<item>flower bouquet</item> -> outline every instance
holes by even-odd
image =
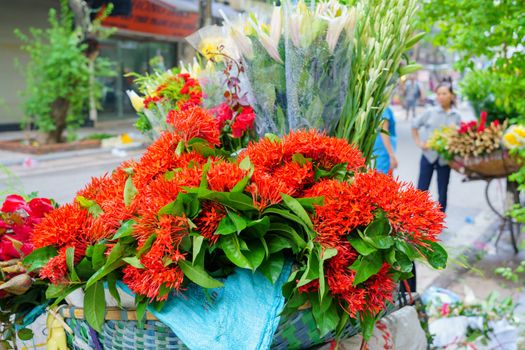
[[[206,58],[214,60],[215,54],[223,51],[235,53],[246,69],[239,79],[246,83],[249,93],[248,100],[257,114],[256,127],[257,135],[262,136],[267,132],[283,135],[292,130],[303,129],[317,129],[345,139],[359,147],[367,160],[371,153],[383,110],[398,77],[418,69],[417,65],[401,65],[402,54],[415,45],[422,35],[413,36],[416,2],[412,0],[397,1],[395,6],[382,1],[359,1],[354,5],[345,5],[335,0],[319,2],[310,6],[301,1],[294,5],[286,1],[282,7],[275,6],[269,23],[253,14],[234,22],[226,19],[223,28],[214,30],[202,29],[196,35],[201,40],[191,40],[197,50]]]
[[[167,129],[166,116],[170,110],[182,110],[202,103],[203,94],[199,82],[187,73],[181,73],[176,69],[172,69],[161,73],[157,71],[152,75],[147,74],[143,76],[134,73],[135,82],[139,87],[139,92],[145,96],[141,97],[135,92],[128,89],[127,93],[134,108],[139,114],[139,119],[136,123],[136,127],[144,133],[150,133],[152,137],[158,136],[163,131]]]
[[[3,345],[9,347],[9,342],[15,342],[17,335],[22,340],[29,340],[32,336],[32,331],[23,327],[24,319],[29,312],[36,306],[44,302],[45,285],[34,280],[35,276],[23,262],[24,257],[33,251],[32,237],[34,226],[40,222],[46,214],[53,210],[53,205],[51,201],[45,198],[34,198],[28,201],[21,196],[12,194],[6,197],[0,209],[0,313],[1,341]]]
[[[486,119],[487,115],[483,112],[479,121],[463,122],[458,129],[444,128],[435,132],[429,141],[428,146],[437,152],[446,159],[450,161],[451,167],[461,173],[467,174],[468,176],[497,177],[505,177],[515,171],[519,168],[514,158],[509,156],[508,150],[503,146],[505,143],[504,133],[507,128],[507,121],[501,124],[496,120],[487,125]],[[517,136],[505,136],[512,141]],[[515,135],[511,131],[508,135]]]
[[[348,323],[360,327],[365,338],[369,337],[376,321],[393,298],[398,282],[410,276],[414,259],[422,259],[435,268],[444,268],[448,255],[437,242],[443,226],[443,214],[427,194],[385,175],[366,169],[363,155],[346,141],[313,130],[292,132],[282,137],[270,135],[248,146],[237,158],[230,158],[221,151],[220,128],[216,119],[199,106],[173,111],[170,131],[166,131],[147,150],[140,160],[125,162],[111,174],[95,179],[78,193],[74,202],[62,206],[47,215],[34,231],[33,244],[38,249],[25,259],[41,267],[39,275],[50,283],[45,295],[59,304],[71,291],[84,289],[84,313],[87,321],[98,332],[105,326],[104,285],[118,301],[117,281],[122,281],[135,295],[137,319],[142,320],[147,310],[161,310],[165,302],[183,297],[186,291],[196,285],[204,289],[220,289],[225,278],[238,269],[263,275],[274,284],[289,261],[293,266],[282,291],[285,302],[283,320],[305,309],[314,322],[310,332],[315,331],[320,343],[328,333],[340,338]],[[39,258],[43,255],[51,257],[41,265]]]

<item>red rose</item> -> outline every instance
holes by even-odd
[[[222,129],[226,123],[228,121],[232,119],[233,117],[233,112],[230,106],[226,103],[221,103],[221,104],[217,106],[210,109],[210,113],[214,116],[217,121],[219,125],[219,128]]]
[[[29,202],[29,206],[32,212],[31,214],[32,218],[42,218],[46,215],[45,214],[53,210],[54,209],[52,204],[50,200],[46,198],[34,198]]]
[[[244,132],[252,127],[255,120],[255,113],[251,107],[244,107],[241,113],[237,115],[232,125],[232,131],[233,137],[240,138]]]
[[[29,214],[31,210],[23,197],[19,195],[13,194],[14,195],[9,195],[5,200],[1,209],[2,212],[10,213],[18,210],[23,209]]]

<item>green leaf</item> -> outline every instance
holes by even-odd
[[[324,311],[322,315],[321,322],[317,324],[321,336],[324,336],[330,332],[336,330],[339,323],[340,319],[338,312],[338,306],[335,302],[330,302],[328,310]],[[323,304],[321,308],[323,310]]]
[[[384,236],[366,237],[365,235],[364,239],[365,241],[374,247],[382,250],[391,248],[394,244],[395,243],[394,239],[390,236]]]
[[[242,179],[232,188],[231,192],[243,192],[246,187],[248,184],[251,178],[251,174],[249,174]]]
[[[414,249],[410,243],[401,240],[397,240],[395,244],[396,249],[400,251],[406,255],[410,260],[414,260],[420,256],[420,254]]]
[[[412,271],[413,265],[413,261],[403,253],[400,251],[396,251],[395,254],[395,259],[396,261],[394,265],[398,270],[404,273],[409,273]]]
[[[179,260],[178,264],[181,268],[187,278],[193,282],[205,288],[218,288],[223,286],[223,283],[214,279],[203,269],[201,269],[184,260]]]
[[[118,273],[114,272],[110,274],[109,273],[107,280],[107,285],[111,296],[116,300],[119,307],[121,306],[121,299],[117,289],[117,274]]]
[[[367,256],[360,257],[357,261],[360,261],[355,269],[353,264],[351,268],[357,272],[354,279],[353,286],[355,286],[366,281],[372,276],[378,273],[382,266],[383,262],[382,258],[380,254],[376,252]]]
[[[229,216],[225,216],[219,223],[219,224],[215,232],[215,234],[220,235],[227,235],[232,234],[237,232],[237,229],[235,225]]]
[[[247,228],[251,228],[257,232],[257,236],[262,237],[267,233],[270,227],[270,217],[266,216],[260,219],[256,220],[249,221],[247,225]]]
[[[301,166],[303,166],[307,163],[307,159],[301,154],[299,153],[297,153],[292,156],[292,160]]]
[[[438,243],[434,242],[429,242],[430,246],[430,249],[421,249],[427,258],[428,261],[431,266],[436,269],[442,269],[446,268],[448,257],[446,250]]]
[[[422,69],[422,65],[418,64],[410,64],[403,67],[402,67],[397,71],[400,73],[398,73],[400,77],[414,73]]]
[[[123,261],[132,266],[139,269],[144,269],[144,267],[140,261],[137,257],[133,256],[134,257],[126,257],[122,259]]]
[[[78,276],[75,269],[74,256],[74,252],[75,248],[74,247],[70,247],[66,249],[66,262],[69,272],[71,281],[74,282],[78,282],[79,280]]]
[[[58,255],[57,248],[53,246],[48,246],[36,249],[33,251],[23,259],[23,265],[28,267],[27,272],[31,272],[39,269],[46,265],[50,259]]]
[[[203,199],[213,200],[218,202],[228,207],[236,210],[247,211],[254,211],[256,210],[253,204],[253,199],[243,193],[235,192],[216,192],[210,191],[206,192],[204,191],[198,196]]]
[[[228,235],[223,237],[220,242],[221,247],[225,254],[228,259],[233,263],[239,267],[249,269],[253,269],[253,267],[248,259],[242,254],[239,239],[236,235]]]
[[[262,263],[264,261],[265,253],[264,247],[257,241],[256,242],[248,245],[249,249],[249,250],[244,253],[247,259],[250,263],[253,268],[253,270],[256,270]]]
[[[105,265],[106,259],[105,253],[107,248],[106,244],[100,243],[93,246],[92,263],[93,269],[97,270],[101,268],[101,267]]]
[[[283,254],[279,252],[272,255],[260,265],[258,269],[267,279],[273,283],[275,283],[279,277],[282,271],[284,264],[284,258]]]
[[[285,204],[311,229],[313,229],[313,225],[310,218],[308,214],[301,204],[294,198],[290,196],[283,193],[281,195]]]
[[[90,260],[86,257],[84,257],[76,266],[75,268],[79,279],[84,280],[88,280],[95,272],[96,271],[92,268],[92,264]]]
[[[249,156],[247,156],[243,158],[243,159],[239,164],[239,168],[243,170],[248,171],[253,168],[253,164],[252,164],[250,159]]]
[[[281,139],[276,135],[271,133],[267,133],[263,136],[268,139],[272,142],[276,142],[277,143],[281,142]]]
[[[247,223],[245,219],[241,216],[236,213],[232,212],[228,210],[227,213],[228,217],[230,218],[234,225],[238,234],[240,234],[242,230],[243,230],[247,227]]]
[[[193,237],[192,257],[192,263],[195,264],[195,261],[201,251],[202,246],[204,241],[204,237],[200,235],[198,235]]]
[[[209,158],[207,162],[202,168],[202,172],[201,179],[199,187],[201,189],[207,189],[208,187],[208,180],[207,175],[210,169],[211,165],[211,161]]]
[[[141,327],[143,326],[146,314],[147,306],[148,306],[148,302],[144,300],[138,303],[136,301],[136,308],[137,322],[140,328]]]
[[[292,226],[286,224],[278,223],[272,223],[268,231],[269,232],[278,232],[282,235],[284,235],[288,237],[299,249],[304,249],[302,248],[306,247],[306,243],[304,239],[300,236]]]
[[[372,223],[368,225],[364,232],[364,236],[368,237],[385,236],[391,234],[391,227],[388,219],[382,211],[378,213],[376,219]]]
[[[137,253],[137,258],[141,258],[143,254],[144,254],[149,251],[151,247],[156,239],[156,234],[153,234],[147,239],[143,245],[139,250]]]
[[[321,196],[319,197],[312,197],[296,198],[296,199],[306,210],[313,211],[315,210],[315,206],[322,206],[324,203],[325,196]]]
[[[427,33],[425,32],[421,32],[417,34],[416,34],[406,42],[405,47],[405,51],[407,51],[409,50],[417,44]]]
[[[301,225],[305,228],[305,231],[310,232],[309,237],[313,239],[313,233],[312,235],[313,230],[309,228],[307,224],[301,219],[296,215],[287,210],[271,207],[266,209],[263,213],[264,215],[273,214],[278,215],[284,218],[295,222]],[[272,224],[270,230],[274,231],[274,224]],[[304,245],[306,245],[306,241],[305,243],[303,239]]]
[[[120,242],[117,242],[113,247],[110,252],[105,265],[109,265],[113,263],[122,257],[124,253],[124,250]]]
[[[338,254],[338,250],[336,248],[332,248],[328,247],[329,248],[324,248],[324,250],[322,250],[320,254],[321,258],[322,261],[327,260],[337,255]],[[323,249],[322,247],[321,249]]]
[[[306,268],[297,285],[299,287],[307,284],[314,280],[319,278],[319,264],[320,264],[317,251],[314,250],[308,254],[308,258]]]
[[[116,232],[112,239],[112,240],[116,240],[120,238],[131,236],[133,232],[133,226],[137,223],[133,220],[128,220],[124,222],[123,222],[121,226]]]
[[[360,316],[360,326],[363,338],[367,341],[371,338],[377,319],[376,317],[371,316],[364,314]]]
[[[168,171],[163,175],[165,176],[163,176],[166,181],[171,181],[175,177],[175,173],[172,169],[172,171]]]
[[[27,328],[22,328],[24,329],[20,329],[17,333],[19,339],[23,341],[28,341],[32,339],[34,335],[33,331],[31,329]]]
[[[99,205],[94,201],[86,198],[82,196],[77,196],[75,200],[76,200],[76,202],[80,204],[81,207],[88,209],[88,211],[92,216],[96,218],[100,216],[103,212],[103,211]]]
[[[348,240],[354,249],[360,254],[364,256],[366,256],[376,251],[377,251],[377,249],[371,245],[365,242],[363,239],[356,237],[357,238],[352,238],[348,239]]]
[[[110,273],[123,266],[126,263],[122,260],[118,260],[114,262],[108,265],[108,264],[104,265],[103,267],[96,271],[86,283],[86,288],[90,287],[106,276]]]
[[[271,254],[281,251],[285,249],[289,249],[293,248],[293,244],[287,238],[277,235],[267,235],[267,240],[269,252]]]
[[[94,284],[85,290],[84,303],[84,312],[86,320],[96,331],[101,332],[104,321],[106,306],[105,295],[104,290],[104,286],[103,282],[99,281]]]
[[[185,145],[183,140],[180,140],[178,144],[175,151],[176,156],[179,157],[181,156],[185,148]]]
[[[129,206],[137,194],[138,192],[134,184],[131,176],[130,175],[126,181],[124,189],[124,200],[125,206]]]

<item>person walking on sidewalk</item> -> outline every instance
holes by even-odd
[[[397,141],[394,115],[391,108],[387,107],[383,113],[383,121],[381,127],[383,131],[377,136],[374,146],[373,153],[375,157],[375,166],[378,171],[387,174],[390,170],[397,169],[398,163],[395,153]]]
[[[405,99],[406,115],[406,119],[409,120],[411,112],[413,117],[416,118],[416,108],[418,100],[421,98],[421,90],[419,85],[415,77],[416,76],[411,76],[409,80],[405,84],[405,93],[404,95]]]
[[[438,102],[437,106],[429,108],[422,114],[413,120],[412,125],[412,136],[417,146],[422,149],[423,153],[420,160],[420,170],[417,188],[424,191],[429,189],[434,170],[437,174],[439,202],[441,206],[441,210],[445,213],[447,206],[447,193],[451,170],[446,160],[439,156],[437,152],[429,149],[427,145],[428,140],[434,131],[444,126],[451,125],[460,126],[461,118],[455,108],[455,95],[451,84],[447,82],[442,82],[436,88],[436,97]]]

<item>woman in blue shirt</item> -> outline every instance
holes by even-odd
[[[395,121],[393,112],[391,108],[387,107],[382,115],[383,119],[382,128],[384,132],[381,132],[376,139],[374,147],[375,164],[378,171],[384,173],[388,173],[389,171],[397,168],[398,162],[395,153],[397,143]]]

